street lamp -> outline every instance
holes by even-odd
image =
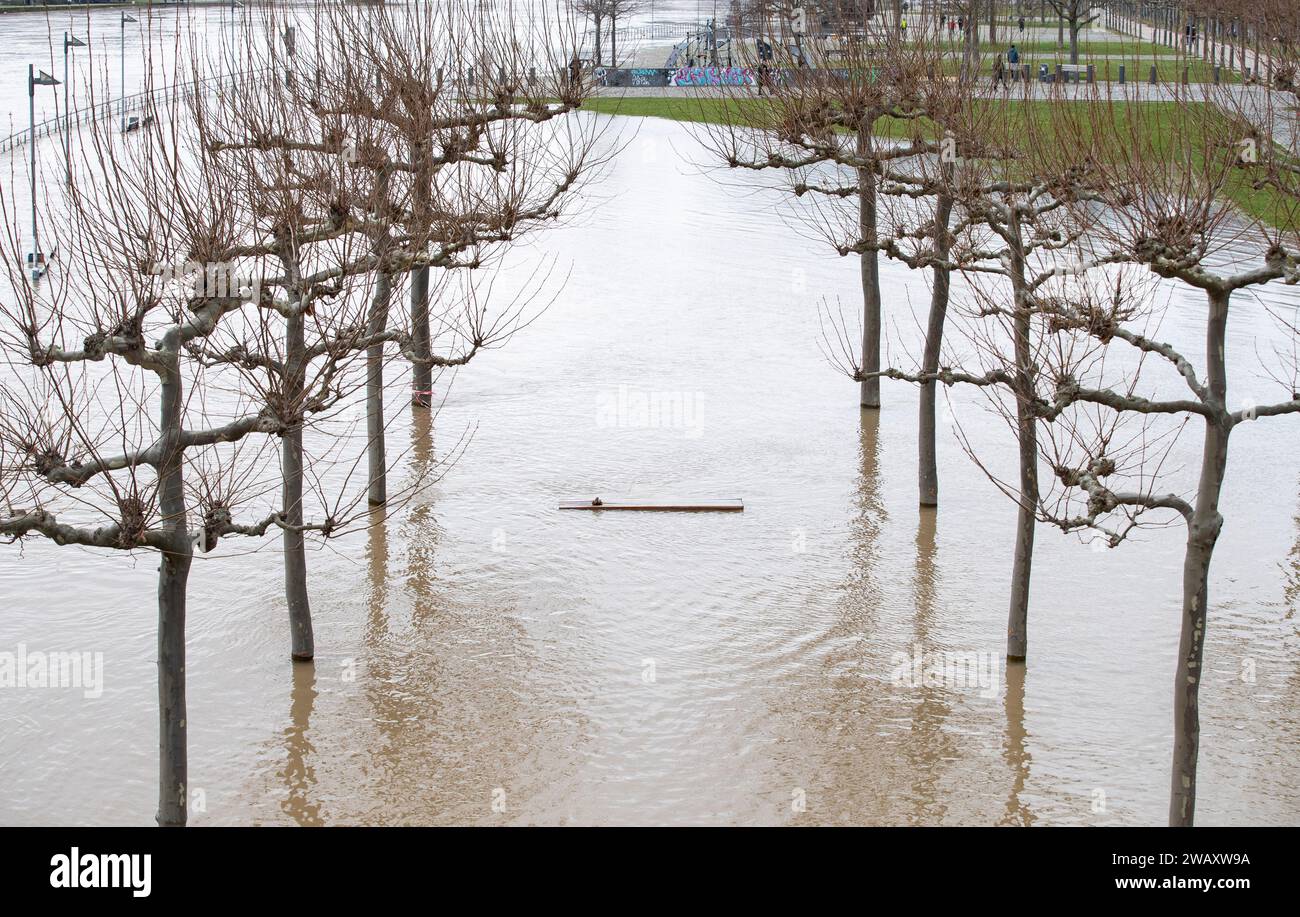
[[[64,40],[64,122],[65,158],[67,172],[67,181],[70,187],[72,183],[72,176],[70,146],[69,78],[69,52],[71,48],[86,46],[84,42],[65,31]]]
[[[292,89],[293,85],[294,73],[292,62],[296,49],[296,27],[292,26],[287,26],[283,35],[286,53],[289,59],[288,66],[286,66],[286,88]]]
[[[39,280],[46,270],[46,262],[40,246],[37,216],[37,160],[34,99],[36,86],[58,86],[59,81],[43,71],[36,71],[33,65],[29,65],[29,116],[30,130],[29,143],[31,154],[31,189],[33,248],[27,259],[33,281]]]
[[[231,18],[231,22],[232,50],[235,54],[239,54],[238,31],[238,18],[237,11],[244,8],[244,4],[238,0],[231,0],[230,4]]]
[[[121,16],[120,26],[121,40],[121,104],[122,132],[126,133],[129,129],[126,112],[125,56],[125,24],[130,23],[137,23],[137,19],[123,12]]]

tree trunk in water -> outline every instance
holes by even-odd
[[[1013,328],[1016,368],[1016,393],[1020,480],[1019,503],[1008,622],[1007,658],[1014,661],[1025,660],[1027,653],[1027,620],[1038,495],[1036,423],[1031,407],[1034,388],[1031,325],[1021,227],[1013,206],[1011,229],[1015,243],[1012,247],[1011,276],[1015,305]]]
[[[384,344],[372,344],[367,348],[366,361],[367,373],[366,398],[368,457],[368,500],[371,505],[386,504],[386,453],[383,387],[384,383]],[[391,292],[391,275],[384,273],[379,277],[371,305],[367,331],[367,335],[378,335],[386,329]],[[420,281],[421,269],[412,273],[412,298]],[[427,268],[423,268],[424,281],[427,290]],[[412,373],[418,376],[418,366]]]
[[[1199,735],[1199,688],[1201,680],[1207,612],[1209,566],[1222,524],[1218,503],[1225,473],[1231,424],[1226,415],[1226,367],[1223,353],[1230,293],[1216,291],[1209,294],[1210,313],[1207,328],[1206,384],[1211,405],[1220,416],[1207,419],[1201,471],[1193,516],[1190,522],[1184,562],[1182,620],[1174,697],[1174,737],[1169,814],[1169,825],[1191,827],[1194,823]]]
[[[878,252],[874,247],[877,240],[877,221],[874,173],[870,168],[858,168],[859,209],[859,238],[868,245],[868,249],[860,254],[860,267],[864,306],[862,353],[862,366],[864,373],[878,373],[880,369],[881,317]],[[880,377],[876,375],[863,378],[860,389],[860,407],[880,408]],[[873,120],[869,114],[858,130],[857,153],[865,157],[871,154]]]
[[[414,348],[418,356],[427,360],[431,352],[431,338],[428,289],[430,268],[426,266],[411,273],[411,317]],[[428,408],[431,404],[432,366],[428,362],[415,364],[412,371],[412,406]],[[390,289],[385,292],[385,299],[392,294]]]
[[[185,639],[187,581],[192,559],[193,545],[187,533],[182,458],[179,442],[182,425],[181,384],[177,367],[174,363],[161,384],[161,402],[162,458],[158,470],[160,508],[170,544],[160,557],[158,593],[159,802],[156,820],[160,826],[185,826],[188,808],[187,767],[186,652]]]
[[[920,505],[935,507],[938,503],[938,483],[936,441],[936,406],[938,383],[932,380],[922,383],[919,401],[919,463],[918,468]],[[922,367],[922,373],[932,373],[938,370],[950,287],[950,271],[945,267],[935,266],[934,271],[932,298],[928,321]],[[935,225],[935,256],[945,262],[950,254],[951,241],[948,232],[953,204],[951,194],[941,193],[936,200]],[[951,179],[952,167],[946,164],[944,170],[947,178]]]
[[[311,660],[314,655],[314,639],[306,581],[305,539],[302,531],[286,528],[283,538],[285,573],[285,587],[291,631],[291,653],[294,660]],[[289,433],[282,435],[282,509],[285,521],[290,526],[301,526],[303,522],[302,498],[303,474],[302,423],[298,422]],[[304,316],[296,312],[287,322],[285,396],[287,404],[300,405],[304,387],[305,357]]]

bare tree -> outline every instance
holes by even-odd
[[[1048,0],[1049,5],[1056,12],[1068,31],[1070,62],[1077,65],[1079,59],[1079,32],[1101,16],[1101,9],[1091,0]]]
[[[846,217],[844,202],[853,189],[831,184],[805,184],[806,189],[825,195],[818,209],[823,227],[834,226],[834,209],[840,210],[840,229],[834,240],[838,248],[864,248],[868,245],[914,269],[927,269],[931,273],[930,302],[924,329],[924,341],[917,378],[921,379],[918,418],[918,493],[921,506],[938,506],[938,475],[936,441],[937,379],[949,306],[952,267],[953,221],[957,192],[966,180],[959,176],[958,148],[971,149],[972,143],[957,140],[978,135],[982,109],[976,108],[972,85],[948,79],[937,64],[916,75],[915,96],[923,119],[912,122],[911,139],[894,143],[894,150],[908,154],[902,159],[883,161],[876,191],[878,227],[873,244]],[[855,379],[869,379],[861,361],[854,358],[844,320],[827,312],[836,340],[827,340],[833,362]],[[927,138],[918,144],[917,135]]]
[[[417,3],[389,9],[328,6],[318,11],[304,37],[313,77],[266,85],[261,73],[293,73],[296,54],[287,43],[262,44],[251,27],[239,38],[259,64],[201,118],[206,147],[224,161],[237,155],[245,175],[277,175],[272,191],[280,197],[278,214],[266,221],[259,254],[275,254],[284,269],[270,284],[283,284],[299,310],[287,317],[286,360],[270,362],[291,394],[301,394],[312,366],[334,367],[336,361],[365,352],[369,502],[388,501],[384,367],[394,346],[412,366],[412,405],[427,410],[432,404],[434,370],[464,365],[479,352],[504,343],[524,322],[523,300],[492,316],[489,303],[472,297],[435,315],[430,308],[429,268],[481,267],[490,256],[488,249],[516,239],[528,225],[551,220],[586,168],[594,133],[548,131],[547,123],[578,108],[586,86],[566,69],[544,6],[535,21],[501,18],[465,3]],[[304,544],[294,531],[285,533],[286,592],[293,626],[295,659],[310,659],[313,652]],[[337,313],[332,324],[308,341],[303,317],[358,282],[367,290],[349,302],[365,304],[366,314]],[[293,432],[284,438],[285,512],[299,513],[304,470],[301,438]],[[392,301],[408,272],[412,283],[409,323],[391,321]],[[270,10],[261,32],[280,35],[291,21]],[[242,343],[216,359],[248,361],[251,348]],[[449,353],[434,353],[435,336],[449,341]],[[336,256],[322,261],[313,249],[323,244]]]
[[[591,20],[594,33],[594,62],[596,66],[603,66],[604,57],[603,52],[603,45],[604,23],[609,14],[609,6],[610,0],[571,0],[571,6],[574,13]]]
[[[1073,512],[1066,500],[1044,507],[1044,515],[1066,530],[1094,529],[1112,545],[1120,543],[1149,512],[1176,513],[1187,525],[1182,594],[1182,628],[1175,681],[1169,825],[1188,826],[1194,822],[1199,744],[1199,695],[1208,615],[1211,560],[1224,522],[1218,503],[1227,474],[1229,437],[1239,425],[1269,417],[1300,413],[1300,336],[1292,316],[1275,315],[1282,333],[1275,345],[1276,366],[1270,368],[1277,400],[1234,404],[1229,397],[1227,344],[1233,294],[1278,281],[1300,283],[1295,232],[1296,198],[1281,229],[1224,205],[1239,178],[1241,128],[1209,106],[1186,104],[1163,116],[1130,100],[1122,117],[1100,103],[1090,113],[1091,160],[1103,174],[1098,198],[1109,218],[1097,225],[1096,242],[1160,278],[1175,281],[1206,296],[1205,349],[1201,359],[1147,334],[1151,315],[1121,276],[1102,288],[1084,286],[1034,302],[1034,309],[1076,340],[1043,366],[1054,378],[1055,393],[1036,409],[1039,417],[1060,427],[1049,457],[1060,485],[1079,495]],[[1157,419],[1171,418],[1164,435],[1174,436],[1189,419],[1203,423],[1201,457],[1191,497],[1163,489],[1165,449],[1148,427]],[[1085,357],[1089,349],[1079,340],[1127,347],[1139,360],[1122,379],[1106,376],[1106,363]],[[1182,396],[1141,393],[1137,372],[1146,361],[1154,361],[1182,390]],[[1117,416],[1097,419],[1099,407]]]
[[[645,7],[647,0],[605,0],[608,10],[608,15],[610,22],[610,64],[614,67],[619,67],[619,61],[617,47],[617,32],[619,19],[629,19]],[[714,26],[716,30],[718,24],[715,21]]]
[[[980,36],[980,17],[982,5],[986,0],[956,0],[955,10],[963,27],[962,41],[963,45],[962,59],[959,74],[962,80],[973,80],[978,77]]]
[[[201,84],[214,62],[195,47],[172,84],[160,86],[140,132],[121,138],[109,124],[95,124],[66,201],[52,197],[60,268],[36,284],[8,257],[4,259],[15,297],[0,302],[0,341],[7,364],[29,364],[27,385],[9,390],[0,435],[0,532],[14,539],[43,535],[58,543],[159,551],[160,824],[184,824],[186,811],[184,601],[195,544],[208,551],[224,536],[283,533],[294,658],[310,659],[314,651],[306,583],[304,535],[337,536],[361,518],[374,478],[384,479],[388,460],[361,473],[346,452],[349,396],[397,356],[421,369],[460,365],[525,324],[538,284],[500,305],[474,283],[448,284],[448,301],[436,316],[449,353],[434,354],[427,324],[379,322],[399,279],[421,266],[481,266],[528,221],[547,221],[587,167],[592,131],[555,129],[584,92],[580,76],[540,55],[551,32],[538,28],[534,45],[480,22],[477,67],[494,62],[498,73],[472,90],[473,76],[444,82],[443,72],[391,63],[386,84],[362,101],[362,73],[383,73],[390,53],[340,62],[336,40],[352,35],[347,17],[321,17],[310,43],[316,74],[303,78],[276,40],[257,67],[232,75],[215,98]],[[0,192],[10,248],[20,249],[12,193]],[[263,437],[278,437],[283,455],[274,474],[267,469]],[[329,64],[346,76],[324,95],[315,79]],[[431,112],[418,93],[427,85],[448,101]],[[258,35],[248,34],[240,63],[257,62]],[[118,396],[107,402],[96,393],[102,384]],[[159,399],[152,422],[144,404]]]
[[[852,35],[839,42],[810,41],[800,54],[812,64],[806,68],[772,35],[773,61],[747,60],[770,90],[770,101],[761,108],[742,104],[748,88],[735,88],[736,104],[725,107],[722,125],[706,125],[699,130],[700,140],[730,168],[784,171],[793,195],[832,202],[828,208],[813,207],[811,221],[816,231],[843,256],[857,255],[863,295],[861,361],[865,372],[858,397],[863,408],[880,407],[879,375],[882,334],[879,252],[878,188],[881,174],[892,163],[937,151],[937,143],[906,127],[926,117],[925,102],[917,92],[922,83],[932,85],[943,67],[936,30],[920,26],[909,42],[893,31],[870,38]],[[900,126],[909,143],[892,143],[887,134],[890,126]],[[853,225],[845,225],[842,202],[853,203]]]
[[[1016,105],[969,104],[955,107],[940,126],[946,128],[960,163],[941,187],[941,198],[951,194],[957,215],[951,230],[942,233],[935,224],[914,235],[931,238],[929,245],[908,245],[907,233],[882,244],[883,251],[912,267],[940,267],[961,273],[970,288],[972,322],[964,333],[979,367],[960,360],[934,363],[933,341],[928,341],[922,365],[908,370],[895,366],[873,374],[928,386],[934,383],[974,385],[985,390],[1014,433],[1018,447],[1018,480],[1004,481],[980,462],[996,485],[1018,504],[1008,617],[1007,658],[1025,660],[1035,531],[1040,507],[1037,407],[1045,381],[1040,368],[1049,337],[1034,307],[1036,291],[1057,275],[1066,259],[1072,271],[1090,268],[1073,252],[1095,218],[1081,203],[1094,200],[1098,176],[1085,158],[1074,157],[1049,118],[1044,119],[1039,108],[1023,103]],[[850,376],[861,379],[871,374],[842,348],[838,362]],[[1048,99],[1049,111],[1069,106],[1057,95]],[[977,450],[964,440],[968,453],[978,461]]]
[[[480,314],[454,334],[464,345],[445,357],[432,353],[429,269],[482,266],[494,250],[516,241],[530,229],[555,220],[586,179],[596,175],[609,153],[596,153],[602,132],[593,122],[564,117],[577,111],[591,89],[588,80],[569,63],[577,60],[573,24],[543,4],[532,8],[531,18],[511,17],[463,0],[452,3],[418,3],[399,8],[332,8],[315,52],[323,75],[303,102],[326,125],[330,148],[341,153],[364,139],[367,154],[359,159],[391,190],[400,189],[404,203],[393,205],[392,254],[366,257],[359,266],[391,275],[372,311],[369,340],[372,349],[401,335],[387,328],[389,305],[397,274],[412,270],[410,322],[413,406],[429,407],[434,367],[462,365],[482,350],[502,343],[518,328],[518,322],[484,321]],[[381,350],[373,349],[369,388],[372,504],[385,502]]]
[[[47,217],[59,251],[58,267],[36,283],[21,269],[12,188],[0,189],[8,250],[4,262],[10,292],[0,304],[0,353],[19,384],[6,389],[0,429],[0,532],[14,540],[42,536],[58,544],[158,553],[159,824],[184,825],[187,807],[185,633],[187,587],[195,546],[208,551],[225,535],[260,536],[271,530],[335,534],[347,526],[346,517],[308,523],[269,506],[259,516],[239,521],[236,511],[266,505],[258,435],[287,436],[299,427],[312,399],[331,400],[329,385],[298,400],[234,390],[216,382],[193,352],[231,322],[260,325],[260,314],[290,306],[238,267],[249,215],[230,205],[243,191],[240,177],[213,166],[183,119],[162,119],[156,109],[144,128],[127,140],[106,122],[91,125],[76,182],[66,195],[46,195]]]

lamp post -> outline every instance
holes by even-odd
[[[34,99],[36,86],[57,86],[60,82],[43,71],[36,71],[33,65],[29,65],[29,144],[31,155],[31,191],[33,248],[28,257],[32,280],[39,280],[45,271],[45,260],[40,246],[37,216],[37,160]]]
[[[238,42],[239,28],[237,11],[244,8],[244,4],[238,0],[231,0],[230,4],[231,18],[231,31],[232,51],[238,56],[240,47]]]
[[[296,49],[296,28],[293,26],[287,26],[283,36],[286,53],[289,59],[285,75],[287,88],[292,88],[294,75],[292,64]]]
[[[121,47],[121,101],[122,133],[128,132],[126,101],[125,68],[125,24],[130,23],[137,23],[137,19],[123,12],[120,21]]]
[[[72,176],[70,146],[69,76],[69,52],[71,48],[85,46],[84,42],[65,31],[64,38],[64,131],[66,174],[68,186],[72,185]]]

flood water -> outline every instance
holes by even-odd
[[[277,541],[228,543],[196,561],[190,583],[188,646],[191,824],[1163,824],[1166,814],[1183,530],[1153,530],[1113,551],[1098,551],[1045,527],[1038,534],[1027,667],[1005,668],[1003,652],[1014,508],[959,448],[956,422],[996,471],[1014,471],[1014,442],[979,396],[953,389],[940,441],[940,509],[919,511],[915,491],[916,391],[890,382],[880,413],[860,412],[855,384],[835,372],[820,350],[819,298],[861,301],[856,263],[831,256],[782,218],[778,193],[743,192],[696,167],[704,157],[686,127],[667,121],[622,122],[626,147],[575,221],[541,233],[507,259],[504,271],[527,272],[548,255],[571,273],[555,305],[503,349],[478,356],[449,389],[433,429],[397,406],[390,442],[412,445],[411,464],[446,458],[469,429],[474,435],[450,473],[391,514],[375,510],[369,528],[309,553],[318,657],[313,665],[291,665]],[[156,802],[155,557],[119,556],[33,542],[0,552],[0,649],[103,651],[103,696],[56,689],[0,690],[0,824],[151,824]],[[1234,437],[1206,647],[1198,824],[1300,823],[1300,632],[1300,471],[1295,420],[1247,424]],[[563,513],[557,502],[599,496],[743,497],[743,514]],[[997,666],[987,687],[897,685],[898,658],[948,652],[986,654]],[[1229,360],[1241,398],[1268,383],[1259,362],[1274,329],[1260,300],[1235,302]],[[911,346],[929,293],[902,265],[881,266],[892,347]],[[1201,336],[1203,301],[1177,292],[1161,335],[1193,349]],[[1267,291],[1274,306],[1295,309],[1293,291]],[[1198,431],[1190,428],[1178,456],[1195,458]]]

